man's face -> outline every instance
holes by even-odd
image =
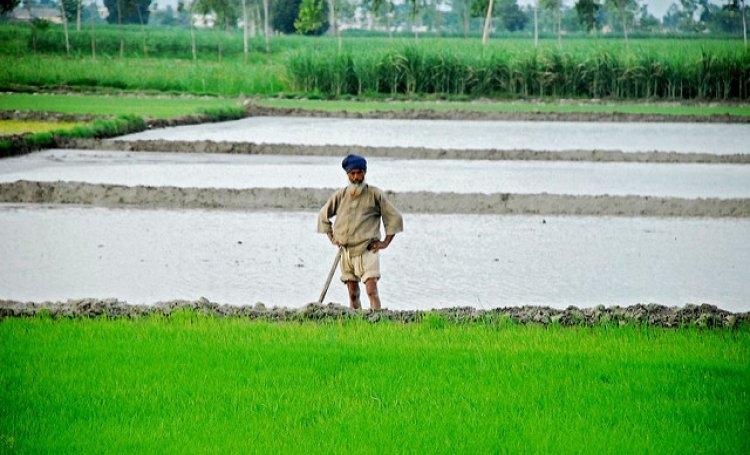
[[[351,184],[360,184],[364,181],[365,175],[365,171],[360,169],[354,169],[348,172],[347,173],[348,178]]]

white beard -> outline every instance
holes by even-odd
[[[347,188],[347,192],[353,196],[354,197],[358,197],[362,192],[364,188],[364,182],[360,183],[350,183]]]

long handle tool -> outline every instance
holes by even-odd
[[[322,304],[331,282],[336,269],[338,265],[343,251],[343,247],[340,247],[336,256],[325,283],[319,298],[318,303]]]

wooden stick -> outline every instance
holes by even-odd
[[[344,247],[340,247],[336,256],[325,283],[319,298],[318,303],[322,304],[331,282],[337,266],[338,266],[342,253]]]

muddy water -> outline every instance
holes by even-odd
[[[596,195],[600,194],[666,196],[688,198],[750,198],[750,166],[718,164],[684,164],[530,161],[405,160],[382,158],[370,158],[368,181],[377,186],[397,192],[422,191],[468,193],[504,193]],[[159,153],[71,150],[51,150],[0,161],[0,183],[20,180],[45,181],[74,181],[106,184],[216,188],[330,188],[344,185],[346,180],[337,157]]]
[[[134,140],[159,139],[189,141],[207,140],[320,145],[399,146],[409,147],[516,150],[520,149],[553,151],[568,150],[664,151],[690,153],[735,154],[750,153],[750,125],[733,124],[658,123],[538,122],[504,121],[397,120],[282,117],[253,117],[235,121],[159,129],[123,136],[117,139]]]
[[[483,308],[531,304],[565,307],[655,302],[670,305],[705,301],[736,312],[750,310],[750,285],[746,279],[750,263],[750,220],[466,215],[406,215],[406,229],[381,256],[382,277],[381,290],[385,305],[397,310],[467,305]],[[41,301],[85,297],[115,297],[137,303],[204,296],[223,303],[299,306],[316,299],[335,250],[314,229],[314,212],[235,212],[196,210],[139,210],[30,205],[0,205],[0,298]],[[335,280],[328,300],[345,302],[344,287]]]

